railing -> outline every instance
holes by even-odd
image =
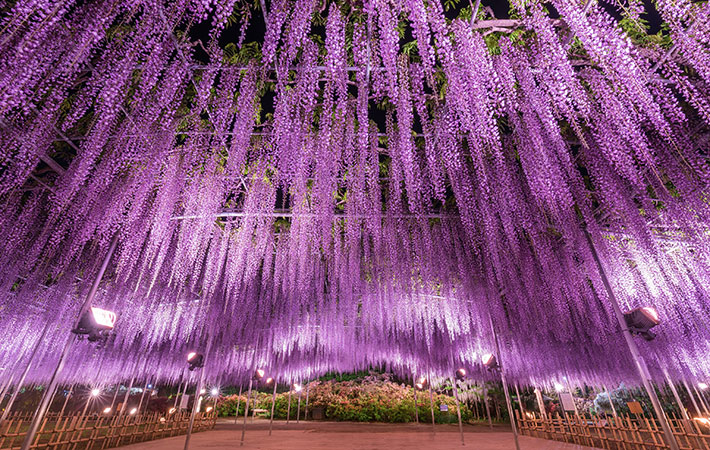
[[[46,415],[37,433],[32,449],[63,450],[93,450],[111,448],[129,444],[185,434],[189,425],[190,412],[176,412],[172,414],[153,413],[138,415],[125,414],[121,415],[81,414],[60,416],[56,413]],[[19,449],[32,419],[32,414],[24,413],[17,413],[9,416],[0,426],[0,449]],[[192,432],[213,429],[217,416],[213,413],[197,413]]]
[[[541,417],[535,413],[526,413],[521,415],[518,410],[516,416],[521,434],[535,437],[612,450],[652,450],[669,448],[664,441],[663,431],[655,419],[649,419],[642,415],[610,417],[582,416],[568,414],[566,418],[558,417]],[[668,417],[671,428],[681,449],[688,450],[710,450],[710,427],[698,421],[681,419],[671,414]]]

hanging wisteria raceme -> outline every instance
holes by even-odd
[[[250,8],[249,2],[189,0],[88,2],[20,0],[0,9],[0,137],[0,317],[2,382],[23,371],[46,328],[27,381],[46,382],[105,257],[111,259],[93,304],[118,313],[114,334],[103,346],[83,341],[74,346],[60,380],[111,383],[137,376],[170,383],[190,378],[184,357],[190,350],[205,352],[207,378],[225,383],[245,380],[260,366],[283,379],[378,367],[406,375],[425,373],[444,378],[462,365],[482,380],[496,376],[481,367],[480,356],[495,349],[491,322],[502,345],[500,358],[513,382],[544,384],[564,376],[580,382],[638,382],[636,370],[627,353],[611,301],[586,237],[588,233],[623,311],[651,305],[661,316],[655,341],[638,343],[653,376],[661,380],[666,367],[676,379],[710,377],[708,322],[710,318],[710,258],[707,151],[710,132],[710,9],[707,3],[657,1],[657,8],[670,33],[664,40],[629,32],[603,4],[554,0],[555,17],[540,1],[514,1],[510,30],[465,5],[456,18],[435,0],[332,2],[273,0],[266,11]],[[638,23],[644,13],[634,1],[626,19]]]

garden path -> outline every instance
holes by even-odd
[[[256,450],[422,450],[469,448],[477,450],[510,450],[515,448],[512,435],[507,427],[497,426],[492,430],[484,426],[465,426],[466,447],[461,446],[457,425],[436,425],[436,434],[432,434],[430,425],[333,422],[292,422],[287,425],[284,421],[274,422],[273,436],[268,436],[269,420],[257,419],[253,422],[249,418],[244,446],[239,447],[242,425],[241,419],[237,426],[232,419],[220,419],[214,430],[192,434],[190,450],[208,449],[213,450],[231,449]],[[519,443],[523,450],[580,450],[591,448],[581,446],[522,436]],[[121,447],[120,450],[168,450],[183,449],[185,436],[169,438]]]

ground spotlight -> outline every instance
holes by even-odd
[[[560,392],[564,391],[564,386],[561,384],[556,382],[555,384],[554,382],[554,387],[555,391],[559,393]]]
[[[110,407],[106,407],[103,411],[104,414],[109,414],[112,410],[112,408]]]
[[[271,377],[269,377],[265,380],[265,384],[267,385],[271,385],[274,381],[275,380]]]
[[[293,386],[295,392],[301,392],[303,387],[300,384],[296,383]]]
[[[490,371],[494,370],[498,368],[498,364],[496,356],[494,354],[488,353],[489,354],[484,354],[482,357],[482,362],[485,367]]]
[[[132,408],[129,413],[131,415],[135,415],[137,412],[138,411],[137,408]]]
[[[172,414],[176,412],[176,409],[177,408],[173,407],[168,410],[168,414]]]
[[[212,411],[214,409],[212,408],[214,407],[210,406],[206,408],[205,411],[206,412],[208,413]]]
[[[259,380],[263,378],[265,374],[265,371],[262,369],[257,369],[254,375],[255,379],[259,379]]]
[[[415,384],[416,389],[421,390],[422,390],[427,386],[427,382],[426,378],[422,377],[420,378],[419,378]]]
[[[219,389],[215,387],[213,388],[212,388],[210,392],[211,396],[216,397],[219,395]]]
[[[649,330],[660,323],[659,317],[657,312],[654,308],[648,307],[642,307],[631,310],[623,315],[628,328],[631,333],[639,335],[649,342],[657,336]]]
[[[99,389],[95,388],[91,390],[91,396],[96,397],[100,395],[101,391]]]
[[[78,335],[87,335],[90,342],[105,342],[108,338],[116,320],[116,315],[114,312],[94,307],[90,307],[82,316],[77,326],[72,332]]]
[[[455,376],[457,380],[462,381],[465,379],[467,373],[465,369],[464,368],[460,368],[455,372]]]
[[[195,352],[191,352],[187,354],[187,359],[189,366],[189,370],[192,371],[198,368],[202,368],[204,365],[204,357],[202,354]]]

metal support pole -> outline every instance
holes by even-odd
[[[452,381],[454,396],[456,404],[458,421],[460,433],[461,441],[461,445],[463,446],[465,445],[464,438],[464,434],[462,424],[461,413],[459,401],[458,396],[457,381],[454,377],[450,380]]]
[[[415,417],[415,421],[418,425],[419,421],[418,414],[417,395],[417,392],[416,377],[414,377],[413,382],[414,380],[413,386],[414,406]]]
[[[430,373],[429,381],[429,385],[430,407],[431,411],[432,427],[432,433],[435,434],[435,415],[434,411],[433,392],[431,376],[431,374]]]
[[[651,401],[656,416],[663,430],[666,443],[667,443],[671,450],[679,450],[679,446],[671,429],[651,381],[646,364],[643,360],[636,344],[626,324],[624,317],[606,274],[588,230],[585,225],[584,233],[603,284],[611,303],[617,320],[621,328],[629,350],[635,363],[643,384]]]
[[[5,407],[5,409],[0,417],[0,424],[2,424],[6,419],[14,403],[21,388],[25,381],[26,377],[30,370],[34,359],[39,348],[50,326],[51,321],[48,321],[45,326],[32,351],[29,357],[29,359],[15,388],[10,399]],[[2,397],[0,397],[0,401],[2,401]]]
[[[698,404],[694,396],[693,395],[691,390],[686,380],[684,378],[683,380],[683,384],[689,396],[698,415],[698,416],[702,416],[702,413]]]
[[[145,385],[141,394],[141,396],[139,400],[138,410],[140,411],[143,403],[143,401],[147,392],[149,383],[149,380],[147,380]],[[145,412],[147,412],[147,407],[146,410]]]
[[[616,419],[614,420],[618,420],[618,416],[615,408],[611,393],[607,388],[606,386],[603,386],[603,388],[607,394],[608,398],[609,398],[610,404],[612,411],[613,417]]]
[[[309,396],[309,385],[307,382],[306,387],[306,391],[305,408],[304,421],[307,421],[308,416]]]
[[[290,414],[291,398],[292,388],[291,381],[293,380],[290,380],[289,383],[289,391],[288,400],[287,415],[287,419],[286,423],[288,424],[290,420]]]
[[[182,375],[179,383],[178,388],[176,392],[174,404],[173,408],[177,409],[177,406],[180,395],[180,393],[182,386],[182,381],[183,383],[182,377]]]
[[[499,341],[493,322],[492,317],[489,316],[489,320],[495,343],[497,357],[498,359],[499,369],[507,406],[516,449],[520,450],[516,420],[513,409],[508,386],[505,375],[505,369],[502,361],[502,357],[500,349]]]
[[[195,395],[194,399],[185,441],[184,450],[188,450],[191,435],[194,424],[195,418],[199,404],[200,395],[204,384],[205,372],[205,364],[203,364],[198,382],[196,388]],[[204,358],[206,361],[209,351],[209,347]],[[149,401],[150,397],[146,403],[146,412],[147,410],[147,405]]]
[[[56,367],[51,377],[47,388],[35,412],[35,413],[20,450],[29,450],[35,438],[35,436],[43,420],[49,405],[52,393],[56,388],[58,384],[58,378],[65,364],[70,350],[75,340],[74,334],[70,332],[60,356]],[[73,328],[80,321],[83,315],[88,309],[94,297],[108,265],[117,245],[118,239],[118,233],[116,233],[112,240],[108,251],[104,259],[95,279],[74,323]]]
[[[301,392],[299,389],[298,393],[297,414],[297,418],[296,422],[299,423],[300,423],[300,415],[301,397]],[[302,389],[302,384],[301,386],[301,391]],[[300,386],[300,383],[299,384]]]
[[[493,428],[492,421],[488,399],[486,386],[484,381],[483,386],[483,399],[485,406],[485,408],[489,425],[491,429]]]
[[[664,375],[681,413],[686,431],[691,435],[695,434],[694,433],[693,425],[687,411],[682,402],[678,392],[675,385],[671,379],[668,372],[664,366],[663,371]],[[698,436],[695,436],[697,448],[703,448],[702,444],[700,441]]]
[[[240,446],[243,446],[244,442],[245,434],[247,419],[249,411],[249,405],[252,388],[253,380],[253,378],[250,378],[248,392],[245,404],[245,411],[243,424],[241,437]]]
[[[65,400],[59,414],[59,417],[63,417],[62,416],[65,410],[69,400],[72,396],[74,392],[75,386],[75,384],[72,384]]]
[[[519,408],[521,412],[521,414],[525,414],[526,413],[521,396],[519,390],[518,384],[516,382],[515,387],[516,394],[519,404]]]
[[[277,384],[278,384],[275,377],[274,378],[274,387],[272,397],[272,403],[270,419],[269,434],[270,437],[272,434],[273,427],[273,423],[275,408],[276,393],[277,389]]]
[[[239,408],[241,400],[242,390],[243,386],[241,384],[240,387],[238,397],[235,414],[235,425],[237,424],[239,416]]]
[[[131,379],[125,395],[123,401],[123,402],[119,411],[119,417],[121,416],[126,409],[127,405],[127,402],[129,398],[131,389],[132,389],[135,379],[135,374]]]
[[[703,397],[694,385],[693,384],[693,388],[694,390],[696,395],[700,401],[700,403],[705,411],[706,415],[710,416],[710,410],[709,410],[707,405],[705,402]]]

